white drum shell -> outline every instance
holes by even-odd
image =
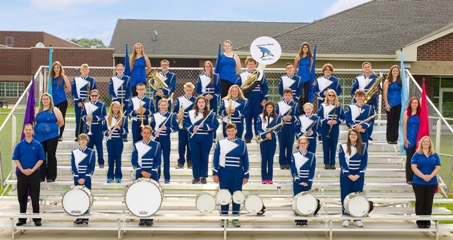
[[[365,196],[361,195],[356,195],[356,193],[352,193],[348,195],[347,195],[345,199],[344,200],[344,206],[345,210],[350,216],[357,217],[364,217],[368,215],[370,206],[369,202]]]
[[[163,199],[163,190],[157,182],[152,179],[146,178],[140,178],[134,182],[127,188],[124,199],[126,206],[131,213],[138,217],[148,217],[156,213],[160,209]]]
[[[216,201],[214,197],[210,194],[208,193],[202,193],[198,195],[196,201],[196,206],[197,208],[200,213],[210,213],[215,209],[216,205]]]
[[[230,191],[226,189],[220,189],[216,194],[216,196],[215,197],[217,202],[221,205],[229,205],[227,204],[231,203],[232,197]]]
[[[262,210],[262,209],[264,205],[262,199],[257,195],[251,194],[247,196],[247,197],[244,204],[245,209],[250,213],[257,213]]]
[[[62,205],[65,212],[72,216],[81,216],[85,214],[89,210],[93,203],[94,199],[93,195],[90,189],[84,186],[80,185],[78,186],[74,186],[63,195],[62,200]]]
[[[316,197],[311,194],[308,194],[304,192],[302,192],[294,196],[292,203],[293,210],[298,214],[304,216],[308,216],[313,214],[316,210],[318,206],[318,201]]]
[[[238,190],[234,192],[232,196],[232,201],[237,204],[241,204],[244,203],[245,199],[246,198],[244,193],[242,191]]]

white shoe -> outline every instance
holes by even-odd
[[[342,224],[342,227],[349,227],[349,220],[344,220]]]
[[[369,145],[372,145],[373,143],[372,139],[371,141],[370,139],[368,142]]]
[[[354,225],[360,228],[363,228],[364,227],[363,223],[359,220],[360,221],[354,221]]]

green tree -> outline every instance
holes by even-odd
[[[67,40],[72,42],[78,44],[84,48],[92,48],[90,47],[95,46],[98,48],[107,48],[101,39],[94,38],[92,39],[86,38],[82,38],[78,39],[74,38],[71,39],[67,39]]]

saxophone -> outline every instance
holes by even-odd
[[[375,81],[365,94],[365,98],[364,103],[366,104],[371,101],[380,94],[379,88],[378,90],[375,90],[375,88],[381,84],[385,79],[384,78],[381,74]],[[376,75],[376,73],[374,72],[371,74]]]
[[[159,68],[156,68],[149,73],[148,78],[148,82],[150,86],[153,90],[158,91],[164,88],[167,88],[168,86],[166,82],[165,83],[166,77],[159,74],[158,69]],[[168,101],[172,101],[170,100],[173,99],[174,93],[170,94],[167,98],[163,97],[161,98]]]
[[[282,118],[281,119],[280,123],[279,123],[272,127],[267,129],[265,132],[265,134],[267,134],[275,130],[279,127],[285,124],[285,123]],[[268,139],[263,139],[259,136],[261,135],[257,135],[256,140],[257,143],[261,143],[267,140]]]
[[[182,103],[178,112],[178,114],[182,114],[183,116],[181,119],[178,119],[178,125],[179,129],[183,129],[183,125],[184,115],[184,109]]]

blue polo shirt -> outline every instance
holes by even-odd
[[[435,153],[427,157],[425,154],[418,154],[417,152],[412,156],[411,163],[412,164],[416,164],[418,169],[425,175],[428,175],[432,173],[436,166],[441,166],[440,159],[437,153]],[[424,181],[423,179],[418,176],[414,174],[413,180],[413,184],[426,185],[434,185],[438,183],[437,180],[437,176],[432,178],[429,182]]]
[[[18,143],[15,148],[12,158],[12,160],[18,160],[21,164],[23,169],[32,169],[36,164],[39,160],[46,160],[46,158],[43,147],[42,146],[38,141],[33,138],[30,143],[25,140],[25,139]],[[39,170],[40,168],[36,169]]]

